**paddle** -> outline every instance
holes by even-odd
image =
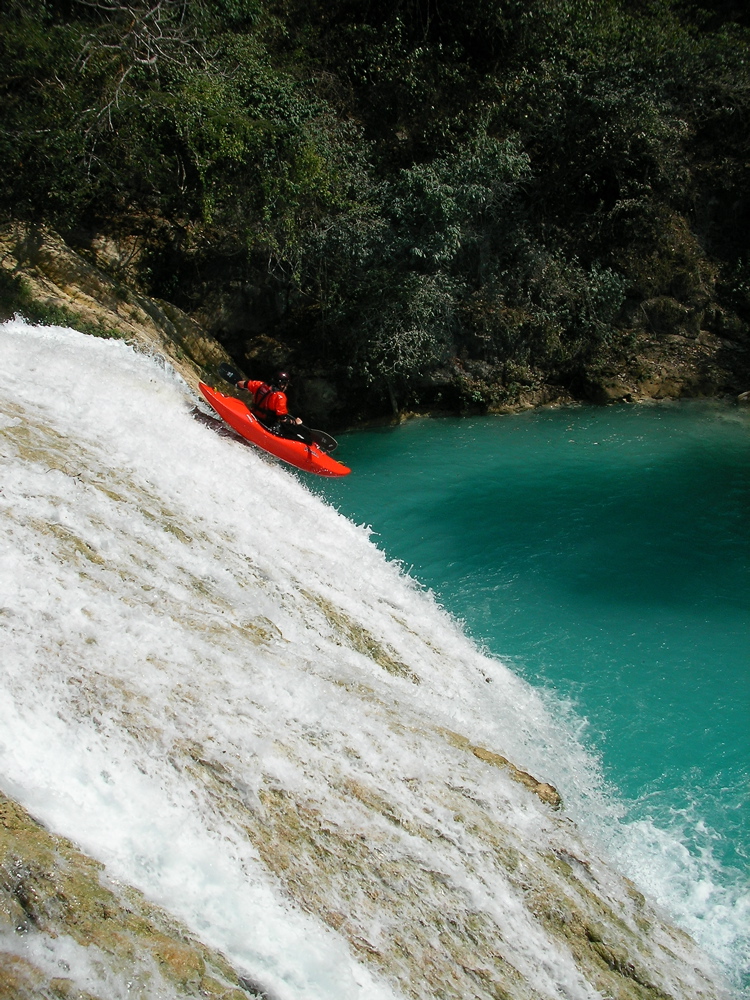
[[[311,429],[311,433],[314,441],[324,451],[330,454],[338,447],[338,443],[332,436],[321,430],[315,429]]]
[[[218,373],[220,377],[229,383],[236,386],[237,382],[242,380],[242,375],[226,363],[221,363],[218,367]]]
[[[321,430],[313,429],[308,429],[311,435],[313,440],[321,450],[329,454],[333,452],[338,446],[338,442],[332,436]],[[222,379],[236,387],[237,382],[244,380],[242,374],[229,365],[223,362],[218,365],[218,373]]]

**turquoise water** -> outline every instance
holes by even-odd
[[[625,804],[627,821],[648,820],[675,837],[726,886],[747,884],[750,835],[750,413],[710,402],[640,407],[575,408],[487,418],[420,420],[392,429],[343,435],[339,452],[354,473],[342,481],[315,482],[314,487],[354,521],[372,526],[375,541],[435,594],[479,642],[532,683],[550,689],[601,763],[605,776]]]

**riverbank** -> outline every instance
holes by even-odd
[[[294,370],[297,376],[291,402],[312,424],[338,430],[398,423],[413,416],[468,415],[516,412],[532,408],[577,403],[613,404],[685,398],[736,398],[750,389],[750,348],[744,324],[709,302],[701,309],[687,310],[674,300],[662,298],[625,311],[622,322],[582,370],[565,378],[530,367],[488,362],[469,357],[455,358],[429,376],[397,407],[387,392],[371,385],[365,390],[359,375],[336,379],[324,366],[309,359]],[[17,223],[0,227],[0,320],[19,314],[33,322],[68,324],[97,335],[124,338],[163,355],[194,388],[201,377],[210,377],[220,362],[229,360],[229,347],[215,336],[225,317],[211,318],[204,305],[190,315],[165,300],[151,298],[140,289],[127,268],[115,265],[126,251],[104,239],[88,241],[101,250],[80,253],[52,229]],[[256,363],[267,378],[270,358],[286,365],[293,348],[265,332],[255,336],[257,351],[237,360],[249,367]],[[250,326],[259,320],[248,312],[243,321]]]

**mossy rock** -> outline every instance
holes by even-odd
[[[214,998],[218,1000],[247,1000],[248,993],[240,987],[240,976],[224,957],[206,947],[172,917],[147,901],[139,891],[110,881],[101,863],[83,854],[70,842],[49,832],[13,801],[0,793],[0,930],[4,935],[6,950],[0,954],[0,1000],[107,1000],[107,982],[110,977],[130,983],[133,1000],[148,1000],[155,995],[166,998]],[[87,955],[86,965],[101,972],[101,984],[93,994],[90,982],[81,990],[74,968],[67,970],[71,975],[60,976],[60,967],[54,976],[33,961],[34,949],[26,947],[37,937],[52,951],[66,941],[65,954]]]

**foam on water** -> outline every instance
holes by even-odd
[[[413,422],[394,430],[367,432],[343,438],[358,475],[346,485],[324,483],[318,489],[342,510],[373,525],[384,552],[402,557],[494,653],[510,657],[515,669],[549,691],[550,711],[600,755],[604,771],[619,789],[609,797],[623,806],[618,824],[586,812],[588,827],[600,831],[631,873],[735,970],[747,969],[749,807],[748,768],[749,757],[747,645],[748,567],[747,497],[750,493],[750,415],[734,406],[706,401],[624,409],[580,407],[491,418]]]
[[[344,938],[293,905],[231,816],[214,809],[184,759],[219,772],[225,759],[246,802],[259,799],[262,778],[289,795],[322,797],[336,768],[367,776],[408,813],[422,808],[421,822],[440,826],[447,847],[439,858],[415,841],[428,869],[440,868],[491,911],[504,914],[515,965],[543,996],[594,997],[572,963],[528,916],[500,874],[480,881],[460,860],[463,834],[449,810],[415,804],[414,783],[467,781],[448,749],[427,760],[414,734],[441,727],[469,735],[563,792],[567,811],[602,844],[615,844],[628,871],[650,890],[674,845],[647,843],[617,825],[622,806],[608,795],[599,768],[553,704],[495,659],[482,655],[446,613],[370,542],[369,535],[325,504],[285,470],[192,419],[193,396],[171,370],[121,344],[15,321],[1,326],[0,416],[1,454],[0,632],[2,636],[0,786],[43,820],[176,914],[203,938],[285,998],[388,998],[394,990],[353,955]],[[744,904],[724,901],[725,918],[711,905],[711,928],[704,928],[699,900],[691,915],[683,894],[675,911],[727,967],[735,964]],[[379,671],[331,629],[337,615],[364,622],[393,668]],[[528,843],[542,844],[549,835],[521,793],[503,787],[505,818]],[[475,795],[496,801],[498,777],[477,773]],[[398,672],[404,664],[420,676],[419,686]],[[383,725],[398,714],[398,727]]]

